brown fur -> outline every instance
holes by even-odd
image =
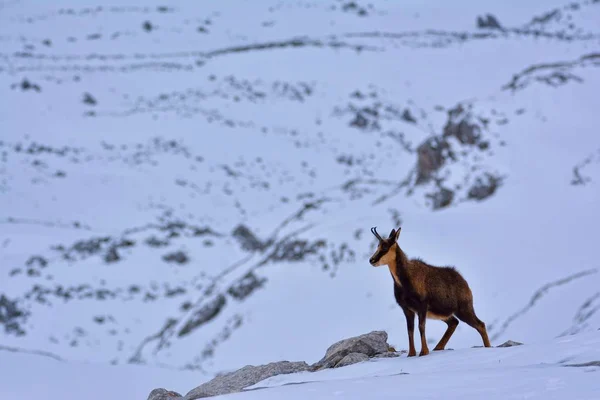
[[[473,306],[473,297],[469,286],[465,279],[452,267],[439,267],[433,266],[419,259],[409,259],[397,243],[400,232],[393,229],[387,239],[382,239],[373,227],[372,232],[379,240],[379,244],[375,252],[369,261],[374,267],[387,265],[394,280],[394,294],[397,302],[406,316],[409,341],[409,357],[417,355],[414,344],[414,317],[418,316],[421,345],[420,356],[429,354],[425,333],[425,322],[427,318],[442,320],[449,326],[434,350],[443,350],[456,328],[460,320],[468,324],[480,333],[485,347],[491,347],[485,325],[476,315]]]

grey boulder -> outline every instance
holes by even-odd
[[[311,366],[311,371],[335,367],[344,358],[350,354],[355,353],[363,354],[368,358],[373,357],[379,354],[387,353],[390,347],[387,342],[388,334],[384,331],[372,331],[372,332],[358,336],[342,340],[335,343],[328,348],[324,357],[316,363]]]
[[[277,375],[306,371],[310,367],[304,362],[300,362],[280,361],[258,366],[254,366],[248,365],[236,371],[219,376],[197,387],[186,394],[185,400],[192,400],[231,393],[239,392],[243,389],[270,377]]]
[[[159,388],[152,390],[147,399],[148,400],[170,400],[179,399],[183,397],[178,393],[173,391],[169,391],[163,388]]]
[[[334,367],[335,368],[343,367],[365,361],[369,360],[369,356],[365,354],[359,353],[350,353],[340,360]]]

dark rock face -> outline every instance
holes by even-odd
[[[193,315],[179,332],[177,336],[184,336],[188,334],[200,326],[216,317],[224,307],[226,303],[226,299],[224,295],[220,294],[217,297],[205,305],[193,314]]]
[[[163,260],[170,263],[185,264],[189,262],[189,258],[185,252],[181,251],[175,251],[177,252],[170,253],[163,256]]]
[[[434,173],[442,167],[446,158],[449,154],[450,148],[448,143],[442,138],[436,137],[432,137],[421,144],[417,149],[417,178],[416,183],[419,184],[427,182],[434,176]]]
[[[482,177],[478,177],[473,185],[470,189],[467,196],[471,199],[482,200],[494,194],[497,189],[501,183],[501,179],[497,177],[490,174],[487,174]]]
[[[444,128],[443,135],[445,137],[454,137],[462,144],[474,145],[478,143],[481,137],[481,127],[473,121],[468,112],[464,109],[462,105],[458,104],[456,107],[448,111],[448,120]]]
[[[43,268],[47,266],[48,262],[45,258],[40,256],[34,255],[29,258],[26,263],[27,266],[37,266]]]
[[[252,385],[270,377],[277,375],[306,371],[310,367],[304,362],[297,362],[281,361],[259,366],[254,366],[248,365],[234,372],[219,376],[197,387],[186,394],[185,400],[191,400],[231,393],[240,392],[244,388]]]
[[[415,117],[412,114],[409,109],[405,109],[402,114],[401,118],[405,121],[411,123],[416,123],[417,121]]]
[[[104,261],[107,263],[111,263],[119,261],[120,259],[117,249],[115,246],[111,246],[108,251],[104,257]]]
[[[254,234],[247,226],[241,224],[236,227],[232,233],[232,235],[241,245],[244,250],[251,251],[260,251],[265,248],[265,244],[259,239]]]
[[[451,190],[446,188],[440,187],[438,191],[434,193],[426,195],[431,199],[433,204],[432,205],[432,209],[437,210],[449,206],[452,202],[454,198],[454,192]]]
[[[25,312],[19,309],[16,301],[12,301],[7,297],[3,293],[0,297],[0,324],[4,324],[4,329],[6,333],[12,333],[18,336],[24,335],[25,331],[21,327],[18,322],[18,319],[25,317]]]
[[[317,254],[318,250],[325,246],[326,242],[323,240],[318,240],[314,242],[309,242],[308,240],[300,239],[294,240],[285,240],[277,243],[273,251],[268,257],[268,261],[276,262],[285,261],[303,261],[307,256]]]
[[[264,284],[266,282],[266,278],[259,278],[251,271],[240,279],[232,284],[228,289],[228,293],[233,297],[238,300],[242,300],[244,299],[257,289],[261,288]]]
[[[478,16],[477,19],[477,27],[482,29],[486,28],[493,29],[503,30],[503,28],[495,16],[491,14],[487,14],[484,16]]]

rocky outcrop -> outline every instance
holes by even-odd
[[[416,184],[421,184],[429,181],[433,177],[435,172],[443,166],[447,158],[451,157],[450,147],[447,141],[443,138],[436,136],[428,139],[417,148],[417,177]]]
[[[147,400],[171,400],[181,398],[183,397],[178,393],[173,391],[169,391],[163,388],[153,389],[152,391],[149,395]]]
[[[507,340],[507,341],[495,347],[501,348],[508,347],[512,347],[516,346],[523,345],[523,343],[510,340]]]
[[[248,365],[234,372],[215,377],[214,379],[199,386],[186,394],[185,400],[192,400],[225,394],[239,392],[246,387],[250,386],[263,380],[276,375],[286,374],[308,370],[309,366],[304,362],[297,362],[281,361],[259,366],[254,366]]]
[[[331,345],[327,350],[325,356],[311,367],[311,370],[314,371],[326,368],[331,368],[335,367],[345,359],[345,357],[351,354],[361,354],[367,356],[368,358],[373,357],[379,354],[388,352],[389,346],[387,342],[388,337],[386,331],[374,331],[366,334],[342,340]],[[359,359],[356,355],[344,361],[346,366],[351,359],[358,362],[366,359]]]
[[[501,183],[501,178],[500,178],[488,173],[483,176],[476,178],[475,182],[468,192],[468,198],[478,200],[483,200],[494,194],[500,185]]]
[[[335,368],[343,367],[368,360],[369,358],[370,357],[365,354],[361,353],[350,353],[340,360],[334,367]]]
[[[478,16],[477,19],[477,27],[481,29],[486,29],[484,28],[502,30],[504,29],[495,16],[491,14],[487,14],[484,16]]]
[[[339,341],[330,346],[321,360],[310,366],[305,362],[298,362],[282,361],[256,366],[248,365],[236,371],[220,375],[188,392],[184,397],[175,392],[169,391],[163,388],[155,389],[150,393],[147,400],[170,400],[180,398],[184,400],[192,400],[232,393],[240,392],[248,387],[273,376],[308,371],[315,371],[327,368],[338,368],[366,361],[372,358],[395,357],[400,355],[387,342],[387,333],[383,331],[373,331],[369,333]]]

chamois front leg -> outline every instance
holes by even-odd
[[[423,307],[418,313],[419,331],[421,339],[421,351],[418,356],[429,355],[429,350],[427,344],[425,332],[426,317],[427,313],[427,308]]]
[[[408,357],[416,356],[416,351],[414,343],[414,325],[415,313],[411,310],[407,308],[403,308],[407,323],[407,327],[409,343],[409,348]]]

